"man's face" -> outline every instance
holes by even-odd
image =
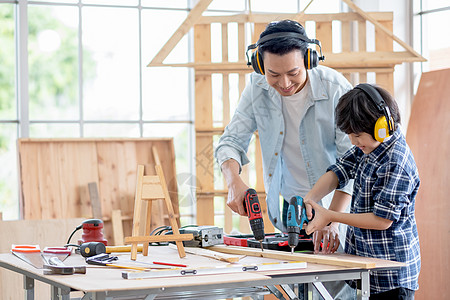
[[[351,143],[362,150],[364,154],[368,154],[378,147],[381,143],[373,139],[371,135],[367,133],[363,132],[361,133],[352,133],[348,134]]]
[[[268,83],[271,86],[283,96],[290,96],[298,92],[304,87],[307,77],[307,72],[304,63],[304,59],[300,50],[294,50],[284,55],[280,55],[267,52],[264,53],[264,58],[265,76]]]

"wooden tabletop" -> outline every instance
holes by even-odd
[[[246,282],[246,287],[252,282],[268,280],[275,275],[310,274],[317,274],[359,269],[345,267],[311,263],[307,263],[307,268],[303,269],[275,271],[253,272],[242,272],[212,275],[200,275],[160,278],[151,278],[136,280],[122,278],[122,272],[132,271],[123,269],[88,265],[86,274],[63,275],[43,275],[43,270],[35,268],[10,253],[0,254],[0,266],[27,275],[31,277],[50,284],[70,287],[74,289],[86,292],[113,291],[118,291],[167,288],[183,286],[218,285],[229,283],[241,283]],[[159,261],[183,264],[194,268],[220,266],[227,265],[227,263],[201,256],[190,254],[183,258],[179,258],[176,250],[161,245],[161,247],[150,247],[149,256],[144,257],[139,253],[137,262],[146,262]],[[280,262],[276,259],[246,256],[240,260],[240,264],[250,264],[272,262]],[[81,255],[73,254],[63,262],[67,265],[86,265]],[[396,268],[402,266],[402,263],[380,260],[375,260],[377,264],[376,268]],[[130,257],[130,253],[113,253],[120,258],[117,263],[128,264]],[[357,259],[373,261],[372,259],[351,256]],[[336,257],[343,256],[348,257],[348,255],[338,254],[331,254]]]

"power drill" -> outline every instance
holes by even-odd
[[[302,228],[304,223],[307,223],[313,219],[315,214],[314,210],[312,210],[312,219],[308,220],[306,212],[306,208],[302,197],[298,196],[295,196],[290,199],[287,215],[288,239],[288,244],[291,248],[291,253],[293,253],[295,248],[298,243],[298,238],[300,233],[300,229]]]
[[[262,215],[261,208],[257,194],[255,190],[250,188],[246,191],[244,199],[244,208],[247,212],[251,229],[256,240],[260,242],[261,249],[263,252],[263,245],[262,243],[265,237],[264,230],[264,225]]]

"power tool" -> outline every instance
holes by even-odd
[[[223,229],[215,226],[205,226],[189,225],[191,226],[186,226],[179,229],[180,234],[189,234],[189,233],[193,235],[194,239],[189,241],[183,241],[183,245],[186,247],[207,247],[215,245],[219,245],[224,243],[224,236]]]
[[[261,208],[257,194],[255,190],[250,188],[246,192],[244,198],[244,208],[248,216],[250,224],[251,229],[256,240],[260,242],[261,249],[263,252],[263,245],[262,243],[265,237],[264,230],[264,225],[262,215]]]
[[[70,235],[66,244],[66,246],[78,246],[69,243],[72,237],[78,230],[83,229],[82,237],[78,241],[78,245],[88,242],[101,242],[106,246],[108,240],[104,239],[102,230],[103,226],[103,221],[99,219],[89,219],[84,221],[78,226],[74,230]]]
[[[298,239],[299,235],[304,223],[308,224],[307,223],[313,219],[315,214],[314,209],[312,212],[313,216],[309,221],[306,213],[306,208],[302,197],[298,196],[295,196],[290,199],[287,215],[288,239],[288,244],[291,249],[291,253],[293,253],[295,248],[298,243]]]
[[[102,230],[103,226],[103,221],[99,219],[90,219],[83,221],[81,225],[83,230],[83,232],[81,237],[82,238],[77,241],[80,245],[87,242],[100,242],[107,246],[107,241],[108,240],[104,239]]]

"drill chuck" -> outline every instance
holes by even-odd
[[[255,238],[257,241],[261,241],[265,239],[264,228],[263,219],[261,218],[257,219],[250,220],[250,226]]]
[[[294,248],[298,245],[300,231],[300,227],[296,226],[289,226],[288,229],[288,243],[289,247]]]

